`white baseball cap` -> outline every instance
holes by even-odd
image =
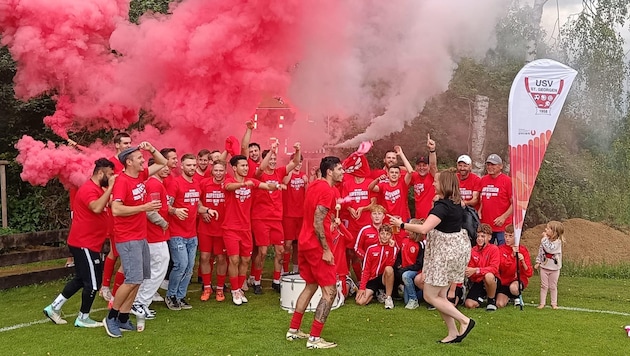
[[[473,163],[472,162],[471,158],[467,155],[461,155],[457,160],[458,164],[460,162],[464,162],[464,163],[469,165]]]

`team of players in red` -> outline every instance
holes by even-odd
[[[295,152],[286,166],[277,167],[278,151],[277,143],[261,154],[259,145],[250,142],[253,126],[249,121],[238,152],[233,146],[234,140],[227,139],[225,152],[203,150],[197,155],[183,155],[178,173],[177,154],[174,149],[164,149],[158,156],[150,144],[147,150],[154,155],[154,164],[147,170],[135,166],[136,176],[129,176],[127,163],[141,166],[145,161],[121,162],[120,155],[131,147],[131,138],[125,134],[115,137],[117,155],[110,159],[115,168],[102,174],[108,178],[117,173],[112,192],[112,203],[121,202],[123,206],[143,206],[149,214],[121,212],[109,220],[109,236],[115,236],[111,254],[105,261],[102,295],[109,300],[109,288],[118,243],[146,239],[151,249],[150,278],[153,283],[143,283],[125,301],[112,304],[122,314],[124,308],[139,316],[150,318],[156,316],[148,307],[152,300],[160,300],[157,287],[164,277],[170,280],[165,302],[171,310],[191,309],[185,298],[197,246],[201,253],[198,273],[204,284],[201,300],[206,301],[213,292],[217,301],[224,301],[224,282],[229,278],[233,303],[239,305],[247,302],[244,292],[248,285],[245,279],[251,262],[251,276],[255,294],[261,293],[262,266],[269,246],[274,246],[275,254],[272,288],[279,291],[281,272],[288,272],[290,260],[308,285],[321,286],[323,294],[310,335],[300,332],[301,315],[299,299],[287,337],[288,341],[308,337],[308,348],[324,348],[337,346],[319,338],[332,301],[327,294],[336,294],[335,284],[340,281],[345,296],[355,288],[348,277],[350,264],[361,283],[356,301],[364,305],[383,287],[386,308],[394,308],[391,299],[394,277],[391,270],[402,247],[402,268],[415,264],[421,249],[417,241],[410,243],[406,233],[388,225],[389,214],[407,220],[411,217],[407,201],[408,191],[413,188],[416,218],[427,218],[435,193],[432,180],[438,169],[434,141],[427,137],[428,156],[418,158],[414,170],[399,145],[385,155],[383,169],[370,170],[364,152],[355,152],[343,162],[329,159],[308,174],[303,171],[299,143],[294,146]],[[501,173],[501,165],[490,156],[486,165],[499,167],[481,179],[470,171],[472,161],[467,155],[457,159],[462,197],[467,204],[483,210],[482,219],[499,233],[507,225],[511,206],[509,178]],[[103,212],[73,223],[72,233],[87,236],[109,211],[105,207]],[[154,244],[169,244],[174,266],[168,278],[163,253],[153,251]],[[82,245],[92,251],[100,251],[104,236],[100,235],[88,245],[70,240],[69,245]],[[117,274],[113,293],[118,300],[119,285],[129,284],[121,270]],[[72,210],[79,211],[84,192],[92,183],[80,188]],[[213,291],[211,277],[215,259],[217,280]],[[56,307],[46,314],[55,322]],[[182,240],[181,245],[172,248],[174,238]],[[182,249],[190,252],[175,256],[173,252]],[[404,170],[397,165],[399,157],[404,165]],[[228,149],[233,156],[227,165]],[[124,315],[120,325],[129,322]]]

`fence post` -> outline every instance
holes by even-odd
[[[0,160],[0,197],[2,213],[2,227],[7,229],[8,225],[7,203],[6,184],[6,166],[10,162],[6,160]]]

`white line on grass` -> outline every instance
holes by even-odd
[[[630,313],[618,312],[616,311],[598,310],[589,309],[576,307],[568,307],[558,306],[558,309],[563,310],[577,311],[581,312],[596,313],[607,314],[625,316],[630,316]],[[539,306],[536,304],[531,304],[525,303],[526,306]],[[548,305],[546,308],[550,308]]]
[[[0,328],[0,333],[3,332],[14,330],[26,327],[29,327],[33,325],[42,324],[50,321],[51,320],[47,318],[45,319],[38,320],[30,322],[18,324],[11,326]],[[94,309],[90,312],[95,312],[107,310],[109,309],[105,308],[100,308],[98,309]],[[73,317],[78,315],[78,313],[74,314],[69,314],[63,316],[69,317]]]

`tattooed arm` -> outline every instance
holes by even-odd
[[[314,229],[318,239],[324,251],[322,258],[325,261],[329,264],[334,264],[333,254],[330,248],[327,243],[325,235],[324,220],[329,210],[330,209],[321,205],[317,205],[314,215]]]

